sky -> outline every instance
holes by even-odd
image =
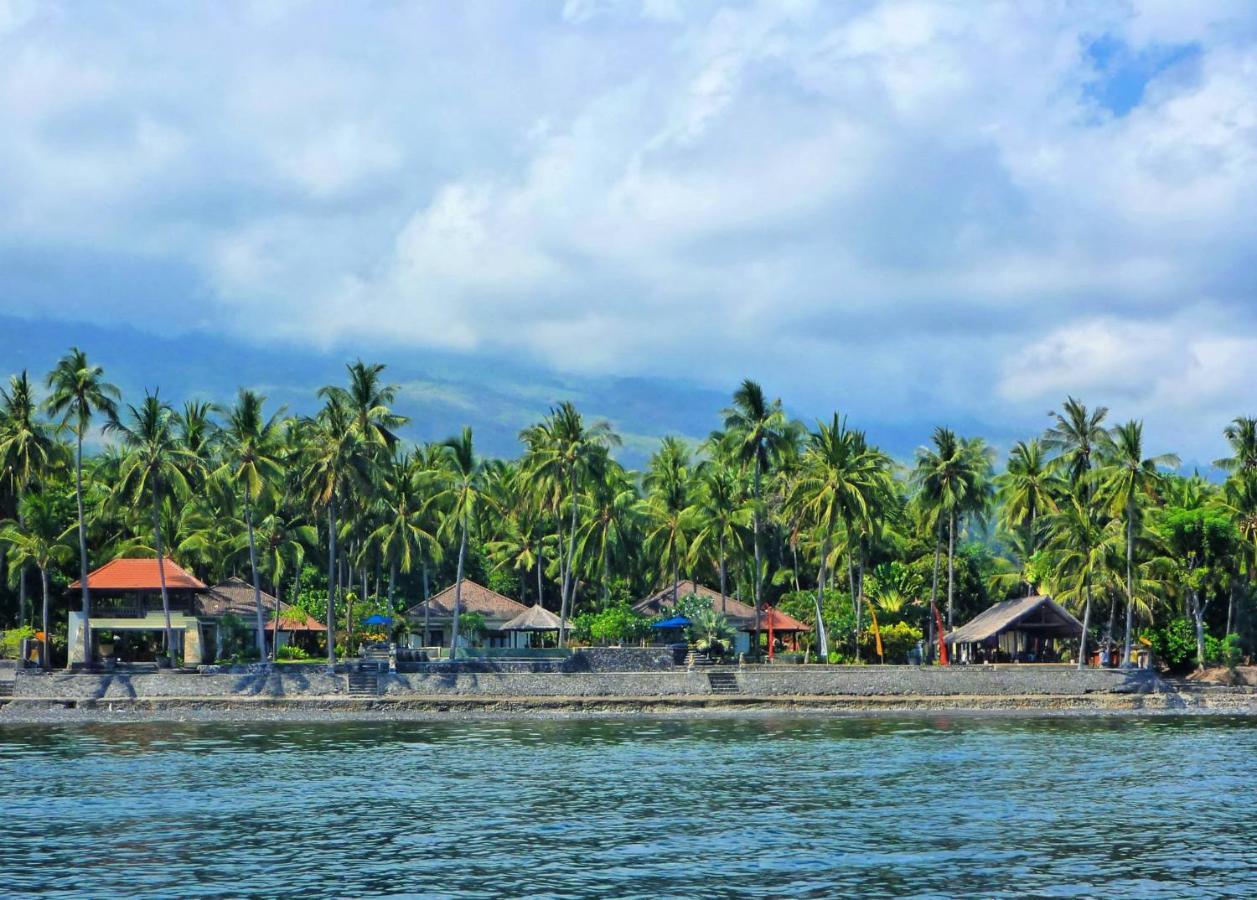
[[[808,418],[842,409],[858,425],[902,431],[952,424],[1002,440],[1039,431],[1067,393],[1147,423],[1150,448],[1205,462],[1224,453],[1221,429],[1232,417],[1257,413],[1257,4],[1248,0],[1108,2],[977,2],[581,0],[562,2],[76,2],[0,0],[0,313],[53,333],[67,323],[118,325],[164,335],[212,333],[273,352],[342,350],[387,359],[459,353],[473,372],[478,360],[506,359],[569,376],[657,376],[727,392],[749,375]],[[179,366],[177,353],[150,361],[155,370]]]

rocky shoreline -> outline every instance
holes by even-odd
[[[700,695],[667,697],[617,696],[396,696],[373,698],[351,698],[340,696],[272,697],[177,697],[93,700],[14,698],[0,706],[0,725],[161,721],[251,722],[256,721],[367,721],[442,720],[467,717],[484,718],[611,716],[709,716],[798,714],[823,715],[919,714],[935,712],[1016,715],[1257,715],[1257,692],[1209,692],[1195,693],[1028,695],[898,695],[876,696],[803,695]]]

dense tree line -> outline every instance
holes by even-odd
[[[322,387],[314,416],[290,416],[247,388],[226,408],[193,401],[176,408],[156,391],[128,403],[83,352],[73,348],[40,383],[22,371],[0,393],[0,547],[5,575],[0,622],[64,634],[67,584],[115,556],[167,554],[207,581],[235,574],[287,601],[315,607],[341,642],[352,641],[358,615],[345,601],[398,610],[468,577],[559,613],[567,629],[598,611],[621,611],[630,600],[691,578],[755,605],[778,604],[816,626],[812,647],[824,658],[858,658],[869,651],[870,617],[900,637],[932,639],[935,621],[949,628],[993,602],[1033,592],[1049,593],[1080,616],[1094,640],[1129,648],[1142,630],[1189,622],[1198,659],[1252,647],[1254,578],[1257,568],[1257,419],[1238,418],[1224,429],[1232,454],[1217,463],[1228,476],[1222,484],[1174,473],[1176,459],[1147,452],[1140,422],[1111,423],[1106,409],[1067,399],[1042,435],[1015,444],[997,475],[993,450],[982,440],[938,427],[910,464],[899,464],[838,413],[811,428],[793,419],[753,381],[741,384],[706,441],[664,437],[643,472],[627,471],[614,457],[619,440],[607,422],[591,422],[566,402],[520,434],[522,452],[516,460],[483,459],[469,429],[445,442],[409,447],[397,434],[406,423],[381,364],[352,363],[345,384]],[[90,616],[91,600],[85,583],[75,604]]]

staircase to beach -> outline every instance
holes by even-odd
[[[349,697],[374,697],[379,695],[379,680],[378,673],[374,671],[362,671],[360,672],[352,672],[347,675],[347,684]]]
[[[713,666],[714,662],[708,654],[690,649],[685,658],[685,666],[689,668]]]
[[[711,671],[706,674],[712,694],[728,695],[741,693],[735,673],[726,671]]]

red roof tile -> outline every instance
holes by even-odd
[[[157,591],[161,589],[157,560],[153,558],[120,558],[105,564],[88,575],[88,585],[91,590],[110,591]],[[168,590],[204,590],[206,586],[172,560],[166,557],[164,564],[166,586]],[[76,580],[69,587],[74,590],[80,588],[80,581]]]

